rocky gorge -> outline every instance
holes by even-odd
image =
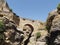
[[[6,1],[4,0],[0,0],[0,45],[60,45],[60,4],[58,4],[57,9],[54,10],[48,14],[48,18],[47,18],[46,22],[42,22],[37,20],[33,20],[20,17],[11,10],[8,5]]]

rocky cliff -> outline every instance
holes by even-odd
[[[47,39],[48,43],[46,44],[51,45],[60,45],[60,40],[59,42],[60,38],[60,4],[58,4],[57,9],[49,13],[49,15],[46,22],[46,27],[48,31],[49,35],[48,33],[49,37],[48,35],[48,41]]]
[[[60,32],[59,34],[60,30],[60,21],[59,23],[60,19],[60,6],[59,8],[60,4],[59,4],[57,8],[57,9],[49,13],[48,17],[46,22],[44,23],[40,21],[28,19],[17,16],[9,7],[6,1],[4,0],[0,0],[0,45],[60,45],[60,40],[59,42],[60,38],[59,39],[60,35]]]

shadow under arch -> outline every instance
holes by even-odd
[[[32,25],[30,24],[25,24],[24,27],[27,26],[29,26],[29,29],[30,27],[32,32],[34,29]],[[24,29],[24,28],[23,27],[23,29]]]

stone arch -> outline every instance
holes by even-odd
[[[28,25],[28,29],[29,27],[33,33],[34,27],[30,24],[25,24],[23,28],[23,31]]]
[[[23,28],[23,32],[27,34],[24,36],[27,36],[25,42],[24,40],[24,45],[27,45],[31,36],[32,33],[34,29],[32,25],[30,24],[25,24]],[[27,30],[28,30],[28,31],[27,32]]]

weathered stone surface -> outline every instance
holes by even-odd
[[[48,45],[60,45],[60,43],[59,42],[60,42],[59,40],[59,35],[60,35],[60,10],[58,9],[50,13],[49,14],[48,18],[47,18],[47,23],[46,23],[46,26],[49,33],[49,36],[48,36],[49,37],[47,42],[48,42]],[[59,41],[59,42],[58,41]]]
[[[49,13],[46,23],[46,27],[48,30],[49,31],[50,31],[52,24],[52,22],[56,15],[58,15],[57,10],[57,9]]]
[[[42,42],[38,41],[37,40],[36,45],[46,45],[46,42]]]
[[[54,42],[56,44],[60,44],[60,35],[58,35]]]
[[[5,29],[6,31],[4,33],[6,37],[5,37],[5,40],[3,45],[5,44],[5,45],[56,45],[59,44],[60,45],[60,10],[57,9],[49,13],[49,15],[46,22],[46,26],[45,23],[42,23],[43,22],[37,21],[37,20],[26,19],[26,18],[23,18],[18,16],[10,10],[9,6],[8,6],[7,2],[4,1],[4,0],[0,0],[0,18],[1,20],[4,20],[5,27],[6,29]],[[41,36],[38,38],[36,37],[36,34],[37,32],[40,32]],[[46,36],[48,36],[49,37],[48,42],[49,44],[46,44],[47,43]],[[48,32],[47,32],[48,29]],[[46,27],[47,26],[47,27]],[[47,29],[46,28],[47,28]],[[49,34],[48,34],[49,33]]]
[[[52,20],[52,24],[51,31],[55,31],[60,30],[60,14],[56,16],[55,15],[53,22]]]

